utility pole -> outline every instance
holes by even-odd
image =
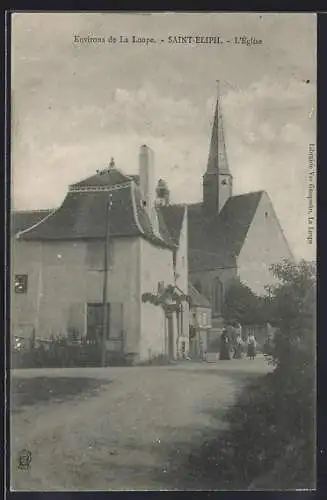
[[[102,331],[101,354],[101,366],[105,367],[106,363],[106,343],[108,331],[108,315],[107,292],[108,270],[108,257],[109,243],[110,233],[109,226],[110,220],[109,215],[112,204],[112,193],[109,194],[109,199],[106,204],[105,223],[105,233],[104,256],[104,262],[103,285],[103,298]]]

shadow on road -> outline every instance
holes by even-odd
[[[150,450],[157,455],[152,465],[139,463],[127,466],[115,464],[114,468],[120,478],[122,475],[126,477],[126,488],[130,489],[134,489],[136,484],[143,478],[144,485],[156,484],[156,489],[173,490],[217,490],[226,489],[231,490],[236,488],[233,484],[234,477],[226,478],[226,471],[224,471],[224,478],[220,476],[221,469],[220,468],[221,464],[217,460],[217,449],[219,449],[219,441],[222,437],[224,433],[223,429],[197,437],[197,439],[176,441],[172,449],[171,444],[159,443],[155,446],[156,450]],[[138,445],[130,445],[128,448],[139,451],[149,451],[147,447],[142,448]]]
[[[181,428],[164,426],[158,428],[158,436],[167,434],[167,429],[172,438],[167,441],[158,439],[150,445],[140,445],[137,437],[124,445],[126,450],[154,457],[151,464],[140,462],[128,465],[115,463],[113,469],[114,473],[119,477],[126,477],[126,488],[133,489],[141,488],[150,489],[150,485],[155,485],[155,489],[184,491],[182,490],[219,490],[223,489],[232,490],[238,488],[235,484],[236,478],[228,476],[228,471],[223,469],[223,463],[219,458],[219,448],[223,446],[225,454],[227,444],[224,436],[228,426],[224,419],[228,407],[223,407],[219,409],[211,410],[207,408],[204,412],[213,420],[214,426],[190,426],[182,430],[183,437],[181,437]]]
[[[158,427],[158,436],[170,434],[171,438],[166,443],[158,440],[151,448],[144,446],[143,451],[136,437],[134,442],[130,442],[126,447],[127,449],[147,452],[148,450],[156,457],[152,467],[138,463],[129,469],[129,480],[133,482],[143,479],[146,485],[146,479],[160,489],[169,490],[205,490],[227,490],[231,491],[247,489],[248,484],[235,473],[235,468],[231,469],[230,465],[234,460],[234,454],[237,449],[228,431],[229,425],[226,416],[229,409],[227,401],[225,406],[218,408],[205,407],[200,410],[211,423],[184,428],[166,427]],[[235,394],[239,393],[247,384],[260,377],[263,371],[252,372],[248,369],[234,365],[232,369],[220,367],[216,370],[211,367],[192,368],[191,373],[196,374],[215,375],[217,379],[217,386],[219,389],[219,377],[230,378],[238,382],[238,388]],[[190,372],[189,367],[179,367],[175,370]],[[123,465],[118,467],[124,469]]]
[[[188,368],[175,368],[171,370],[176,371],[193,374],[213,376],[217,377],[217,380],[219,377],[230,378],[236,381],[246,382],[250,379],[253,379],[266,372],[266,370],[261,370],[253,371],[246,369],[242,368],[244,367],[235,368],[235,366],[229,369],[221,367],[217,368],[218,369],[206,367],[199,369],[192,368],[191,370]]]
[[[111,381],[104,379],[82,378],[60,377],[42,377],[26,378],[14,377],[11,381],[11,392],[10,409],[11,413],[15,414],[20,412],[24,406],[30,406],[41,403],[45,403],[54,400],[57,402],[64,402],[69,398],[81,395],[89,397],[96,396],[101,387],[109,384]]]

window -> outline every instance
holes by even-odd
[[[207,324],[208,327],[211,327],[211,312],[209,309],[206,314]]]
[[[205,327],[206,325],[207,327],[207,323],[206,318],[207,320],[206,313],[204,312],[202,312],[201,322],[201,326]]]
[[[199,327],[204,327],[205,325],[205,313],[203,312],[199,312]]]
[[[15,275],[15,280],[14,287],[15,293],[20,293],[25,294],[27,293],[28,281],[28,276],[24,274],[25,275]]]
[[[223,295],[223,285],[219,278],[215,278],[213,282],[212,291],[212,309],[214,313],[216,313],[220,314],[222,309]]]
[[[201,293],[202,292],[202,288],[201,283],[198,279],[194,284],[194,286],[197,290],[197,291]]]

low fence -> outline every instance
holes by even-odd
[[[26,339],[15,337],[12,344],[11,355],[11,368],[19,368],[74,367],[92,367],[101,366],[102,358],[102,350],[96,341],[91,342],[85,339],[78,339],[72,340],[67,337],[63,337],[54,339],[42,339],[34,338]],[[108,350],[106,353],[106,365],[126,365],[131,364],[131,356],[115,351]]]

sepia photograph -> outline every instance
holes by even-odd
[[[316,489],[316,183],[317,19],[314,13],[34,12],[11,12],[10,99],[11,103],[10,288],[10,393],[7,399],[10,410],[10,491],[275,491]]]

